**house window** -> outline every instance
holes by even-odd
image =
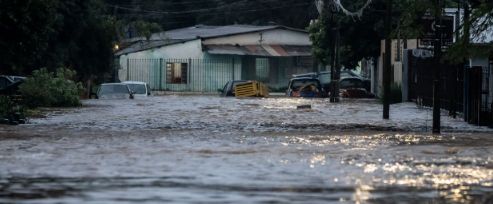
[[[188,64],[186,63],[167,63],[166,66],[167,74],[167,78],[166,82],[169,84],[187,84],[188,68]]]

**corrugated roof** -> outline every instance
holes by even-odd
[[[154,34],[147,40],[144,38],[135,38],[127,40],[127,43],[133,43],[132,45],[115,53],[116,56],[164,46],[188,41],[198,39],[219,37],[233,35],[256,32],[277,29],[282,29],[306,33],[306,31],[288,27],[276,25],[263,26],[243,25],[211,26],[200,25],[172,30]],[[260,49],[248,51],[250,53],[255,53],[261,56],[276,56],[278,51],[281,57],[288,53],[282,53],[282,50],[277,47],[271,47],[263,48],[251,47],[251,49]],[[236,52],[240,55],[245,51],[238,51],[234,46],[227,48],[223,47],[222,49],[227,49],[219,52],[225,52],[232,53]],[[301,56],[300,54],[295,56]]]
[[[140,41],[133,44],[115,53],[116,56],[118,56],[126,54],[150,49],[178,43],[185,42],[185,40],[152,40],[150,41]]]
[[[295,56],[311,56],[311,46],[306,46],[284,45],[246,45],[242,46],[236,45],[204,45],[206,52],[210,54],[216,54],[239,55],[266,56],[282,57]]]
[[[224,36],[246,33],[262,31],[274,29],[283,29],[295,31],[300,32],[306,32],[305,30],[297,29],[284,26],[276,25],[263,26],[245,25],[235,25],[217,26],[197,25],[194,26],[172,30],[167,31],[153,34],[150,38],[150,40],[191,40],[201,38],[210,38]],[[146,40],[142,37],[136,38],[128,39],[127,42],[134,42]]]

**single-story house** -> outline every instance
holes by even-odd
[[[133,44],[116,52],[118,74],[117,78],[121,81],[130,80],[147,81],[154,90],[205,92],[215,92],[230,80],[258,80],[264,82],[273,90],[281,89],[287,86],[288,80],[292,74],[310,72],[316,67],[311,54],[311,44],[307,31],[278,25],[262,26],[240,25],[214,26],[199,25],[190,27],[167,31],[153,34],[149,39],[139,38],[129,40]]]

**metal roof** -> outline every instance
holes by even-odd
[[[206,52],[210,54],[216,54],[239,55],[266,56],[284,57],[293,56],[311,56],[311,46],[306,46],[284,45],[246,45],[242,46],[238,45],[204,45]]]
[[[231,35],[247,33],[269,30],[276,29],[282,29],[294,31],[307,33],[307,31],[301,29],[297,29],[284,26],[276,25],[262,26],[246,25],[242,25],[234,24],[236,25],[217,26],[199,25],[183,28],[156,33],[151,36],[149,40],[190,40],[202,38],[211,38]],[[134,42],[146,40],[145,38],[141,37],[136,38],[128,39],[127,42]]]
[[[298,32],[307,33],[305,30],[297,29],[284,26],[276,25],[263,26],[243,25],[212,26],[201,25],[197,25],[195,26],[172,30],[153,34],[149,40],[142,38],[135,38],[127,40],[128,43],[134,43],[132,45],[115,53],[116,56],[137,52],[150,49],[184,42],[199,39],[203,39],[221,37],[233,35],[264,31],[268,30],[281,29]],[[258,49],[260,50],[250,50],[249,53],[256,53],[262,56],[305,56],[305,50],[301,50],[301,54],[296,54],[296,49],[292,49],[293,53],[291,54],[287,53],[283,53],[283,48],[275,47],[260,48],[244,46],[249,49]],[[229,54],[244,55],[245,51],[239,51],[234,47],[222,47],[223,50],[215,49],[218,52],[226,52]]]
[[[142,41],[136,42],[129,46],[115,53],[116,56],[124,55],[125,54],[137,52],[154,48],[159,47],[175,44],[185,42],[185,40],[153,40],[149,41]]]

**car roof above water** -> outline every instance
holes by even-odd
[[[121,83],[126,84],[140,84],[144,85],[147,83],[140,81],[124,81]]]

